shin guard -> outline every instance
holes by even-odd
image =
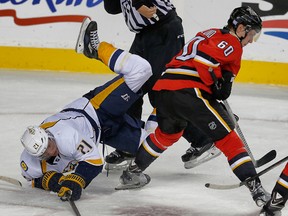
[[[243,143],[235,131],[232,131],[232,132],[222,139],[218,141],[215,142],[217,148],[218,148],[224,153],[228,160],[230,166],[235,175],[241,180],[239,181],[243,181],[249,177],[256,175],[256,171],[251,159],[246,150]]]
[[[280,194],[283,198],[283,201],[285,204],[288,198],[288,163],[287,163],[279,178],[278,179],[276,184],[273,190],[274,191]]]
[[[113,70],[109,65],[110,59],[111,59],[113,55],[118,49],[113,46],[113,45],[106,42],[102,42],[99,44],[98,53],[99,58],[105,65],[109,66],[109,68]],[[121,51],[120,48],[119,50]]]
[[[179,140],[183,133],[183,131],[180,132],[175,134],[167,134],[163,133],[158,126],[154,133],[150,134],[142,144],[139,148],[137,152],[135,162],[142,171],[143,171],[155,160],[160,156],[162,152],[163,152],[170,146]]]

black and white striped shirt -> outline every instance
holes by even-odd
[[[121,7],[123,15],[124,15],[126,24],[130,30],[131,31],[137,33],[138,33],[144,28],[147,26],[155,24],[158,21],[154,18],[148,19],[140,14],[136,9],[136,8],[132,6],[132,0],[120,0],[121,4]],[[161,21],[161,17],[165,16],[168,12],[175,9],[174,5],[169,1],[171,0],[152,0],[152,2],[157,8],[157,14]]]

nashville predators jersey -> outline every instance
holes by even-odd
[[[90,123],[85,116],[81,113],[70,111],[67,112],[60,112],[45,119],[40,126],[51,133],[55,140],[59,153],[56,157],[52,157],[46,161],[30,155],[26,150],[23,151],[20,158],[20,163],[22,170],[22,175],[28,180],[41,177],[45,172],[53,170],[62,173],[74,171],[79,162],[83,161],[93,166],[102,166],[104,161],[98,149],[99,141],[99,136],[92,127]],[[85,106],[85,110],[89,113],[89,109],[93,110],[93,108],[86,98],[82,98],[72,103],[67,107],[80,108]]]

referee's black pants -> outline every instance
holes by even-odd
[[[155,106],[155,98],[154,91],[152,91],[152,88],[161,75],[165,70],[165,65],[181,50],[184,45],[184,33],[181,18],[177,16],[176,12],[172,11],[172,14],[169,14],[170,17],[165,22],[161,23],[161,22],[148,27],[140,32],[141,33],[136,34],[133,42],[129,52],[140,56],[147,60],[151,65],[153,74],[147,82],[143,85],[142,90],[144,94],[148,93],[149,98],[150,102],[153,107]],[[142,112],[143,98],[139,98],[128,111],[128,114],[134,117],[141,119]]]

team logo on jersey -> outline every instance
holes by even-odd
[[[124,99],[124,100],[128,102],[130,98],[130,97],[127,93],[125,94],[120,96]]]
[[[20,164],[22,168],[25,172],[29,169],[28,168],[27,164],[23,161],[22,160]]]
[[[70,161],[68,165],[64,168],[63,173],[70,172],[76,169],[77,164],[78,166],[78,161],[74,160],[76,161]]]
[[[214,122],[210,122],[208,125],[210,129],[211,130],[215,130],[217,127],[216,123],[213,121]]]

